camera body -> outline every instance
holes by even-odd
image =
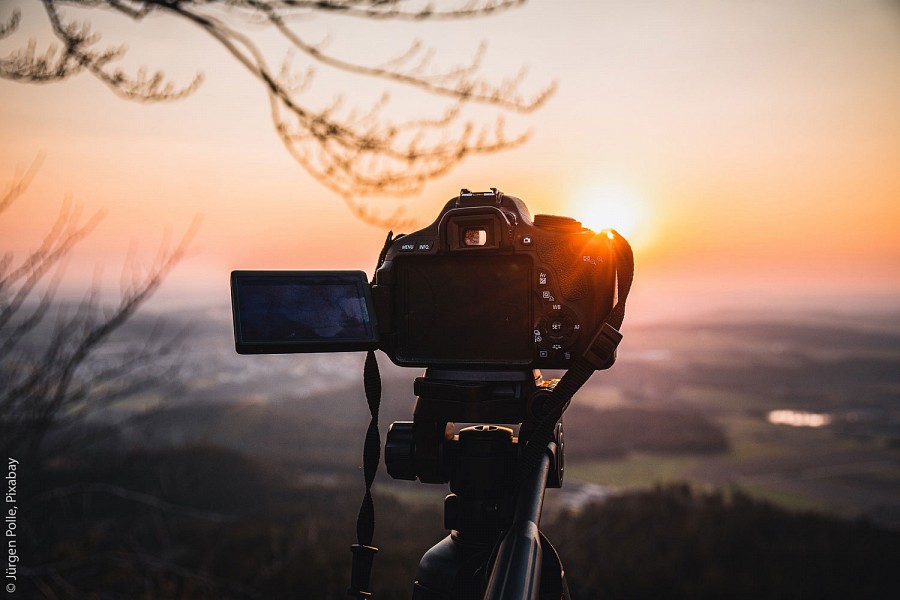
[[[531,216],[523,201],[492,188],[488,193],[463,190],[446,204],[433,223],[417,231],[388,241],[370,291],[361,272],[233,272],[232,283],[236,346],[239,353],[319,352],[372,349],[382,349],[395,364],[406,367],[441,367],[455,369],[565,369],[584,351],[614,305],[616,268],[613,237],[584,228],[575,218],[546,215]],[[289,321],[306,318],[315,321],[301,326],[281,327]],[[342,310],[316,310],[316,306],[340,306]],[[344,283],[329,283],[328,273]],[[342,321],[338,323],[320,323],[322,319]]]
[[[381,331],[381,348],[398,366],[447,366],[471,368],[566,368],[583,349],[611,309],[614,301],[615,269],[612,241],[604,234],[596,234],[569,217],[539,215],[533,220],[523,201],[493,189],[488,192],[471,192],[465,189],[447,203],[431,225],[391,242],[375,275],[373,295]]]

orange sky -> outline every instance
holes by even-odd
[[[504,154],[472,158],[404,204],[425,225],[459,188],[485,189],[495,186],[526,201],[533,213],[569,214],[601,227],[591,203],[611,202],[606,225],[620,227],[635,242],[638,267],[632,315],[643,321],[715,306],[814,305],[897,307],[900,299],[900,8],[889,0],[759,2],[615,2],[531,0],[524,8],[475,22],[387,25],[332,19],[305,25],[332,34],[332,50],[352,56],[395,55],[416,35],[434,43],[446,64],[461,62],[483,38],[491,41],[484,74],[498,80],[528,65],[527,90],[558,79],[559,91],[543,109],[529,117],[509,116],[511,129],[534,128],[529,144]],[[183,231],[196,213],[204,218],[195,253],[168,281],[161,296],[181,300],[227,299],[228,272],[235,268],[350,268],[371,271],[386,232],[355,220],[337,196],[316,184],[285,152],[272,129],[265,92],[213,41],[187,25],[158,17],[138,26],[106,16],[91,18],[106,42],[128,41],[127,67],[159,68],[181,83],[203,70],[206,80],[197,93],[177,103],[151,106],[125,102],[85,75],[61,84],[30,86],[0,80],[0,177],[4,183],[42,151],[47,157],[27,196],[0,218],[1,247],[21,254],[37,243],[68,193],[88,211],[105,208],[107,217],[70,263],[70,284],[78,289],[100,263],[114,286],[124,256],[133,241],[149,262],[165,230]],[[34,1],[16,0],[0,4],[0,19],[7,19],[14,5],[23,7],[22,32],[0,43],[0,56],[46,32],[46,19]],[[352,97],[375,98],[385,86],[368,80],[355,82]],[[400,112],[422,109],[395,89],[392,106]]]

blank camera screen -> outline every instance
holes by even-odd
[[[531,311],[531,259],[526,257],[489,255],[474,257],[432,257],[425,263],[413,260],[397,261],[403,288],[402,294],[405,311],[401,316],[401,343],[397,356],[410,361],[463,363],[470,362],[523,363],[530,361],[533,353]]]
[[[246,343],[284,343],[370,340],[374,338],[365,296],[367,283],[357,276],[343,275],[297,275],[287,277],[259,276],[241,278],[237,291],[241,328],[241,342]]]

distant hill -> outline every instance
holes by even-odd
[[[613,369],[597,373],[576,396],[565,419],[569,476],[608,486],[635,485],[635,477],[618,477],[627,470],[648,473],[642,485],[684,480],[716,485],[740,485],[750,492],[794,507],[816,508],[846,515],[866,514],[900,527],[900,324],[900,314],[832,313],[722,313],[698,320],[623,326],[624,337]],[[234,353],[228,308],[172,314],[169,327],[187,329],[181,372],[183,392],[176,396],[131,399],[106,416],[133,446],[164,447],[197,442],[232,448],[256,457],[287,461],[308,474],[357,474],[368,416],[362,388],[363,353],[269,356],[240,356]],[[381,416],[382,436],[392,420],[410,420],[415,402],[411,383],[423,370],[397,368],[379,354],[384,386]],[[819,415],[823,427],[793,427],[768,421],[774,410]],[[122,332],[121,344],[146,332],[154,319],[138,319]]]

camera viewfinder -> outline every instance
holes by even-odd
[[[467,228],[464,233],[464,246],[484,246],[487,241],[487,231],[482,228]]]

